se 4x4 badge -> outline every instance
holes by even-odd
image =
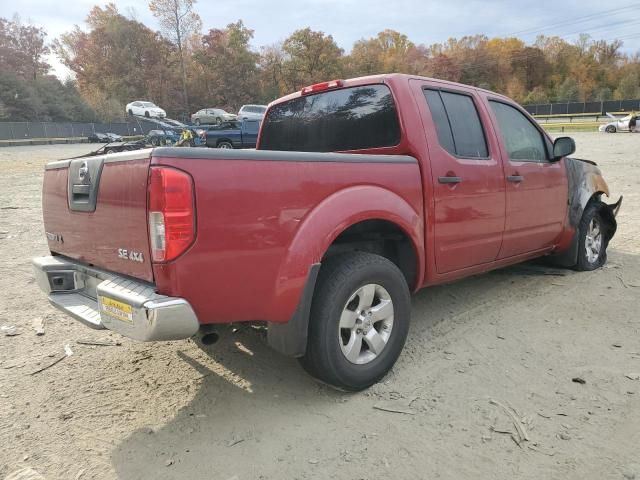
[[[137,262],[142,263],[144,262],[143,253],[135,251],[130,251],[126,249],[118,248],[118,257],[121,259],[129,260]]]

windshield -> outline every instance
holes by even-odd
[[[400,142],[400,127],[394,101],[389,88],[385,85],[369,85],[330,91],[310,96],[304,96],[273,106],[268,112],[263,125],[260,148],[267,150],[306,151],[317,152],[344,151],[394,146]]]
[[[154,103],[150,102],[141,102],[141,106],[149,108],[157,107]]]

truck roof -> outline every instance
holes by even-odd
[[[383,74],[364,76],[343,80],[343,85],[339,88],[345,88],[370,84],[391,84],[402,81],[407,81],[411,79],[426,80],[437,82],[445,86],[472,88],[501,98],[508,99],[508,97],[492,91],[460,83],[435,78],[399,73],[390,73],[388,74]],[[292,93],[279,98],[269,103],[269,107],[301,96],[301,90]]]

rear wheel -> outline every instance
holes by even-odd
[[[590,204],[585,210],[578,229],[578,257],[575,269],[582,271],[590,271],[601,267],[606,263],[607,255],[606,251],[608,244],[608,226],[600,212],[603,205],[601,202],[597,201]]]
[[[306,354],[299,360],[306,371],[323,382],[343,390],[356,391],[362,390],[379,381],[394,365],[405,343],[410,319],[410,296],[405,277],[395,264],[383,257],[363,252],[356,252],[333,257],[324,262],[320,272],[313,299]]]
[[[215,124],[219,126],[220,125],[222,124],[222,119],[220,117],[216,117],[215,122]]]
[[[233,149],[233,145],[229,142],[227,141],[223,141],[218,143],[217,148],[226,149]]]
[[[147,118],[151,117],[150,116],[149,112],[147,111],[145,111],[144,116]]]

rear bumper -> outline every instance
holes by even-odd
[[[157,294],[151,284],[123,277],[59,257],[47,256],[33,258],[33,264],[37,283],[47,295],[51,304],[87,326],[96,329],[108,329],[133,339],[143,341],[177,340],[192,337],[199,329],[199,322],[190,304],[182,298],[172,297]]]

